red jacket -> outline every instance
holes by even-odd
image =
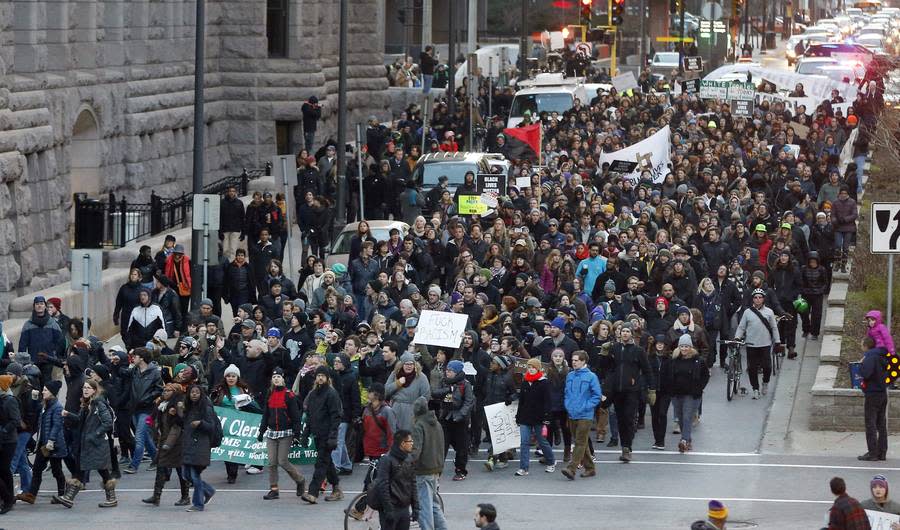
[[[170,254],[166,259],[164,270],[165,275],[177,286],[178,295],[185,296],[190,295],[192,283],[191,278],[191,271],[190,260],[188,256],[184,255],[180,263],[180,270],[176,278],[176,265],[174,261],[174,254]]]
[[[372,406],[367,406],[363,411],[362,419],[363,439],[363,446],[364,454],[369,457],[379,457],[389,452],[393,441],[393,434],[397,429],[397,421],[396,416],[391,407],[385,404],[379,409],[377,413],[373,413]]]

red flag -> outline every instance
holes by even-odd
[[[508,157],[513,160],[530,159],[538,159],[541,152],[541,142],[542,132],[540,124],[535,124],[522,127],[504,129],[503,133],[507,141],[507,149]]]

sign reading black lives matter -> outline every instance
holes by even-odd
[[[885,254],[900,253],[900,223],[900,203],[880,203],[874,202],[871,206],[872,210],[871,214],[870,245],[871,252],[876,254],[881,253]]]
[[[478,174],[476,180],[476,189],[478,194],[481,194],[493,192],[499,196],[503,196],[507,194],[507,176],[502,174]]]

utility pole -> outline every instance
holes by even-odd
[[[337,167],[336,171],[337,179],[337,201],[336,222],[342,226],[346,223],[346,125],[347,103],[347,86],[348,6],[349,0],[340,0],[339,45],[339,70],[337,126]]]
[[[203,183],[205,148],[204,134],[205,130],[204,113],[205,59],[205,0],[196,0],[194,98],[193,143],[193,160],[192,193],[197,194],[203,194]],[[192,308],[199,307],[202,285],[198,280],[202,275],[201,265],[199,259],[203,237],[203,230],[193,229],[192,234],[191,256],[193,267],[191,277],[195,279],[192,283],[191,296]],[[203,214],[192,209],[192,217]],[[188,308],[182,310],[187,312]]]
[[[455,113],[455,58],[456,36],[456,12],[455,8],[456,0],[449,0],[448,5],[448,21],[449,27],[448,50],[448,67],[449,71],[448,90],[448,111],[451,116]]]
[[[527,71],[527,67],[528,63],[527,59],[530,52],[529,45],[529,41],[527,25],[527,15],[528,11],[527,6],[529,0],[521,0],[521,8],[520,47],[519,60],[520,64],[519,73],[519,81],[524,80],[528,78]]]
[[[477,27],[478,5],[478,0],[468,0],[467,17],[467,54],[471,54],[475,53],[477,45]]]
[[[645,30],[646,6],[646,0],[640,0],[640,24],[639,31],[640,41],[639,52],[640,56],[639,61],[639,68],[638,75],[639,77],[644,67],[646,55],[646,44],[647,36]]]
[[[423,0],[422,7],[422,50],[426,46],[433,43],[432,30],[432,0]]]
[[[685,0],[679,0],[680,28],[680,38],[679,71],[679,75],[683,76],[684,72],[683,59],[686,55],[685,44]]]
[[[765,55],[766,51],[766,43],[765,34],[767,30],[767,16],[768,0],[763,0],[762,5],[762,16],[760,22],[760,26],[762,30],[762,35],[760,49],[760,53]]]

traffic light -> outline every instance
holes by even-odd
[[[732,18],[739,21],[741,19],[743,12],[743,0],[733,0],[733,13]]]
[[[669,8],[670,14],[677,14],[681,12],[682,3],[681,0],[670,0],[669,4]]]
[[[581,0],[580,15],[580,24],[590,28],[592,21],[592,4],[593,0]]]
[[[612,26],[619,26],[623,24],[624,4],[625,0],[613,0],[610,22]]]

